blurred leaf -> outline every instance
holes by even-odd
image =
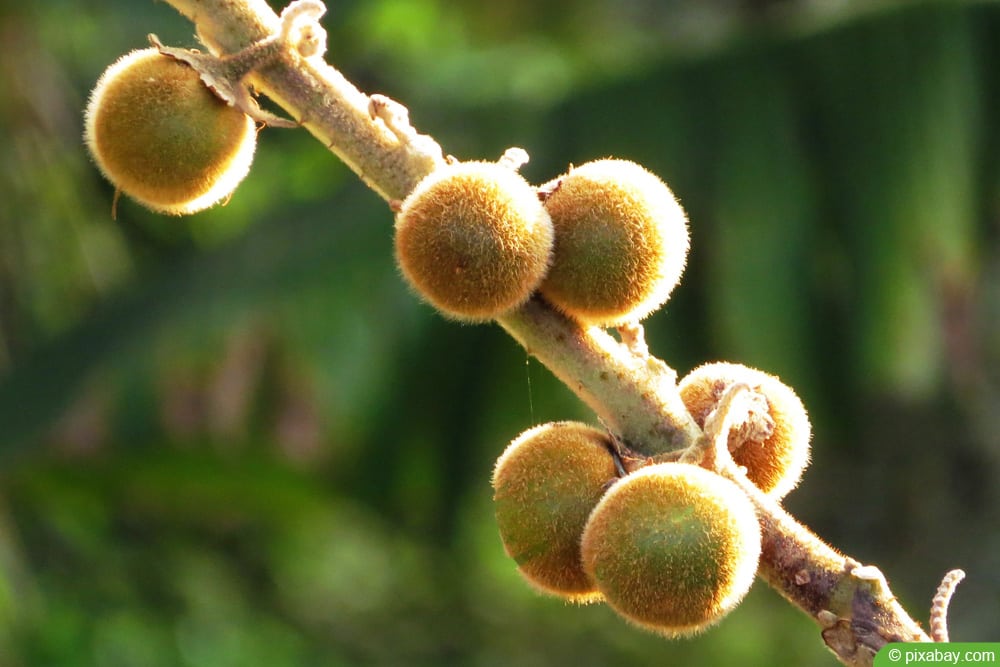
[[[976,172],[982,113],[971,18],[955,6],[908,14],[899,21],[862,26],[843,35],[842,41],[817,45],[812,74],[820,104],[817,109],[826,139],[836,142],[823,146],[834,168],[827,189],[836,224],[854,255],[851,301],[855,374],[869,390],[897,392],[915,397],[925,396],[939,384],[945,365],[943,338],[950,301],[971,289],[976,273]]]
[[[810,314],[807,301],[810,277],[805,258],[813,245],[817,211],[814,203],[812,175],[799,129],[789,87],[774,53],[749,54],[735,62],[726,62],[717,78],[716,107],[720,112],[717,122],[717,174],[713,189],[712,236],[704,239],[707,254],[706,275],[710,324],[717,338],[716,345],[744,363],[790,378],[807,378],[811,351],[807,347]]]

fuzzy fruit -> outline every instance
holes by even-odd
[[[589,324],[612,326],[643,318],[661,306],[679,280],[686,262],[689,240],[686,215],[670,190],[658,177],[632,161],[605,159],[587,163],[575,168],[541,189],[549,192],[544,204],[552,219],[556,234],[552,265],[540,291],[549,302],[570,316]]]
[[[486,162],[462,162],[437,169],[422,180],[402,204],[397,216],[395,241],[397,261],[405,277],[418,294],[448,317],[468,321],[486,321],[520,305],[537,289],[548,268],[553,241],[552,223],[538,199],[536,191],[514,170],[501,164]]]
[[[121,191],[154,211],[179,215],[197,212],[230,195],[249,170],[255,148],[256,134],[254,122],[245,114],[222,101],[203,84],[198,73],[187,64],[161,54],[155,47],[130,52],[111,65],[99,79],[91,95],[85,114],[85,141],[99,169]]]
[[[628,620],[666,636],[694,634],[717,622],[741,601],[755,578],[760,552],[760,530],[753,506],[745,494],[733,483],[703,468],[684,463],[662,463],[641,468],[615,484],[596,506],[587,523],[582,538],[582,558],[585,571],[591,577],[609,605]]]
[[[777,499],[782,498],[798,484],[809,461],[811,427],[805,407],[794,391],[777,378],[762,371],[735,363],[717,362],[703,365],[693,370],[678,383],[680,395],[688,410],[700,426],[704,426],[706,418],[715,408],[725,390],[735,382],[745,383],[766,399],[766,415],[752,414],[744,424],[732,429],[729,438],[729,448],[735,463],[746,468],[748,478],[761,490]]]
[[[516,438],[498,459],[493,478],[495,509],[499,532],[507,554],[515,560],[522,575],[538,589],[576,601],[588,601],[596,596],[593,583],[583,571],[580,554],[580,537],[588,517],[612,480],[616,479],[616,469],[609,447],[609,437],[602,431],[584,424],[572,422],[555,422],[531,428]]]

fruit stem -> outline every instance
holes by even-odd
[[[594,411],[605,425],[638,454],[651,457],[688,448],[702,438],[702,431],[686,409],[676,389],[676,372],[656,357],[634,355],[627,345],[619,342],[599,327],[584,327],[556,311],[537,296],[520,308],[498,318],[497,322],[530,353],[544,364]]]

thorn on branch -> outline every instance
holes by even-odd
[[[529,162],[529,155],[524,149],[517,147],[512,147],[507,149],[499,159],[498,164],[509,168],[514,171],[518,171],[521,167]]]
[[[443,151],[438,143],[430,136],[418,133],[410,123],[408,109],[403,105],[384,95],[374,94],[369,97],[368,113],[372,120],[381,120],[389,131],[396,137],[400,144],[412,153],[427,157],[437,164],[442,164],[446,162]]]
[[[646,359],[650,356],[649,349],[646,343],[644,333],[644,329],[641,323],[635,321],[618,325],[617,330],[621,341],[635,357]]]
[[[327,33],[318,21],[326,12],[326,6],[317,0],[296,0],[288,5],[280,14],[281,27],[276,39],[296,49],[303,58],[321,57],[325,54]]]
[[[869,565],[859,565],[851,570],[850,574],[857,579],[868,583],[873,592],[879,599],[888,594],[889,587],[884,575],[877,567]]]

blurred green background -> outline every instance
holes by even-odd
[[[601,606],[575,607],[538,595],[521,582],[495,534],[488,478],[506,442],[535,422],[591,418],[573,396],[496,327],[446,322],[408,292],[392,263],[392,217],[384,204],[305,131],[265,130],[254,168],[228,205],[187,219],[161,218],[124,199],[110,217],[113,191],[90,163],[81,142],[81,113],[91,85],[110,62],[155,32],[167,43],[194,47],[193,27],[163,2],[50,0],[0,10],[0,666],[459,665],[833,665],[814,624],[761,583],[722,625],[693,640],[665,641],[632,628]],[[383,92],[408,104],[415,124],[460,158],[493,158],[514,144],[533,156],[524,173],[542,183],[574,163],[611,155],[637,160],[665,178],[690,213],[693,245],[686,277],[667,308],[647,321],[650,347],[682,373],[705,360],[737,360],[776,373],[799,391],[814,419],[814,463],[786,505],[824,538],[861,561],[880,565],[907,609],[923,620],[942,573],[957,566],[969,573],[952,606],[953,640],[1000,640],[1000,251],[1000,7],[992,3],[787,0],[580,0],[558,3],[359,0],[330,3],[328,57],[366,92]]]

